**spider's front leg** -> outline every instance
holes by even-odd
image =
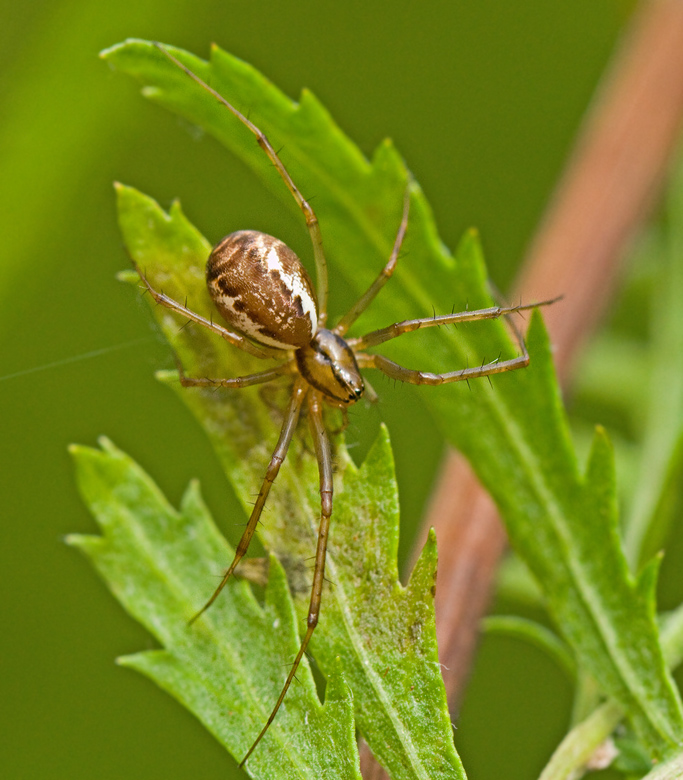
[[[483,320],[496,319],[540,307],[550,305],[558,301],[562,296],[541,302],[511,306],[499,306],[476,310],[460,312],[455,312],[451,314],[402,321],[372,332],[361,337],[347,340],[349,344],[355,351],[376,346],[410,332],[424,328],[435,327]]]
[[[333,330],[339,335],[343,336],[360,315],[364,312],[387,282],[392,277],[397,265],[399,255],[407,229],[410,205],[410,181],[405,191],[402,218],[389,260],[378,276],[367,290],[348,312],[342,317]]]
[[[321,511],[315,560],[315,566],[307,622],[307,630],[277,701],[266,723],[240,764],[240,768],[244,765],[274,720],[292,682],[318,622],[322,598],[328,537],[333,500],[333,484],[332,461],[329,439],[324,425],[322,396],[320,392],[313,391],[309,397],[308,408],[310,425],[319,469],[320,483]]]
[[[403,321],[375,331],[355,339],[350,339],[348,343],[356,353],[356,358],[360,367],[376,368],[391,378],[413,384],[438,385],[482,377],[526,367],[529,363],[529,356],[521,334],[514,328],[522,354],[515,358],[502,361],[498,359],[475,367],[439,374],[405,368],[381,355],[363,353],[355,351],[381,344],[407,333],[424,328],[484,320],[496,319],[554,303],[562,297],[549,300],[513,306],[500,306],[477,310]]]

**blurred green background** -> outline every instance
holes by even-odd
[[[233,542],[241,514],[201,431],[172,394],[154,381],[153,371],[173,365],[168,350],[154,332],[145,305],[113,276],[128,263],[117,231],[111,182],[116,178],[154,196],[165,206],[179,196],[190,219],[213,241],[238,228],[260,228],[305,247],[305,231],[247,171],[213,143],[139,97],[135,84],[97,60],[97,51],[127,37],[155,38],[207,56],[211,40],[255,65],[293,97],[309,86],[368,156],[385,135],[392,136],[433,205],[444,241],[451,247],[471,224],[481,229],[492,279],[505,290],[542,211],[596,84],[634,5],[626,0],[538,0],[458,2],[249,2],[125,0],[105,5],[88,0],[18,4],[3,1],[0,58],[0,220],[0,476],[3,595],[0,767],[6,778],[223,778],[239,775],[234,763],[187,713],[145,679],[113,666],[115,656],[152,646],[151,639],[123,613],[79,555],[62,544],[65,533],[95,530],[76,493],[66,448],[70,441],[92,444],[104,432],[142,464],[175,502],[190,478],[199,475],[210,506]],[[535,777],[566,726],[571,692],[560,672],[538,652],[505,639],[485,639],[455,737],[470,779]],[[385,391],[379,413],[360,413],[348,436],[366,446],[381,417],[388,421],[395,447],[403,512],[403,556],[407,552],[443,450],[433,422],[398,389]],[[52,368],[52,362],[108,348],[98,356]],[[334,312],[345,305],[332,280]]]

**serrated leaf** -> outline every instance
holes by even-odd
[[[387,435],[383,432],[360,470],[352,463],[340,439],[336,444],[335,502],[327,562],[327,576],[333,584],[324,594],[321,620],[312,642],[313,653],[327,675],[339,655],[346,678],[353,689],[357,724],[369,745],[394,778],[460,778],[465,776],[454,747],[436,647],[432,594],[436,561],[432,538],[406,590],[397,582],[398,504],[392,458]],[[258,492],[283,417],[274,402],[282,399],[275,394],[266,405],[257,387],[226,394],[203,390],[187,392],[179,385],[176,372],[162,372],[160,378],[176,389],[212,437],[213,444],[247,512],[251,496]],[[300,564],[310,558],[315,548],[320,502],[317,466],[310,444],[295,439],[270,496],[259,531],[264,544],[286,564],[303,623],[309,596],[308,576]],[[199,312],[208,314],[208,300],[199,271],[205,259],[200,242],[195,242],[197,255],[171,258],[173,242],[189,247],[194,231],[176,204],[167,216],[156,203],[132,189],[118,185],[121,230],[139,265],[146,267],[152,281],[173,296],[185,288]],[[177,320],[160,306],[154,310],[188,374],[202,376],[232,375],[263,367],[263,361],[224,347],[220,341],[199,327],[179,330]],[[157,271],[157,257],[165,258],[162,272]],[[286,395],[286,385],[270,391]],[[207,589],[195,608],[210,595]],[[273,687],[272,702],[280,691]]]
[[[238,761],[242,759],[272,707],[272,688],[282,676],[282,666],[298,648],[296,617],[282,568],[275,558],[271,562],[271,574],[263,607],[256,601],[247,584],[235,580],[226,587],[222,603],[194,627],[187,624],[207,587],[207,566],[217,572],[233,554],[213,523],[194,483],[185,494],[180,513],[171,507],[150,478],[127,456],[103,438],[101,450],[73,447],[80,491],[104,533],[102,537],[70,536],[69,542],[86,553],[123,606],[158,639],[165,648],[119,659],[121,663],[149,676],[191,710]],[[339,666],[331,666],[325,704],[321,706],[308,665],[303,663],[298,675],[300,685],[294,686],[278,718],[247,765],[251,776],[261,778],[318,778],[328,776],[359,780],[351,694]]]
[[[380,762],[389,769],[392,777],[444,778],[463,775],[456,756],[437,651],[433,603],[437,561],[435,536],[432,532],[405,588],[398,581],[397,560],[398,538],[398,504],[391,448],[384,428],[359,471],[347,467],[344,486],[335,509],[335,540],[329,572],[334,586],[325,607],[324,627],[315,638],[314,653],[323,670],[329,669],[340,647],[351,647],[353,652],[344,656],[344,670],[355,693],[357,723]],[[362,520],[358,515],[358,507],[364,508]]]
[[[664,668],[654,620],[625,564],[616,531],[613,496],[609,464],[611,453],[599,445],[589,480],[580,475],[554,375],[548,342],[539,316],[533,316],[528,338],[532,367],[476,384],[471,393],[461,385],[418,389],[416,395],[430,408],[449,441],[464,452],[502,511],[512,542],[544,588],[552,614],[576,653],[580,664],[626,707],[641,738],[653,756],[667,751],[683,739],[683,718],[679,699]],[[211,65],[176,49],[170,51],[242,109],[249,108],[251,119],[268,134],[275,146],[286,144],[288,170],[304,191],[313,193],[330,263],[360,293],[389,256],[408,173],[390,143],[381,145],[369,163],[332,123],[310,93],[304,93],[299,106],[291,102],[249,66],[214,48]],[[425,197],[416,185],[411,189],[411,215],[407,241],[408,257],[402,258],[390,287],[361,319],[364,330],[415,316],[489,304],[483,261],[475,233],[467,235],[453,258],[439,240]],[[145,94],[205,128],[256,170],[293,209],[297,208],[248,133],[148,43],[134,41],[110,49],[104,56],[117,67],[136,76],[147,85]],[[392,357],[410,366],[438,372],[513,352],[502,323],[485,324],[403,338],[386,346]],[[234,466],[238,455],[221,441],[223,411],[234,418],[243,402],[217,401],[216,412],[201,412],[211,424],[209,431],[233,479],[240,482]],[[195,283],[198,273],[194,270],[189,284],[180,284],[171,294],[189,297],[200,308],[206,299]],[[184,363],[186,355],[172,338]],[[210,359],[199,373],[209,373]]]

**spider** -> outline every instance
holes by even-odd
[[[234,378],[195,378],[186,376],[179,366],[180,383],[185,387],[208,387],[239,388],[265,383],[287,374],[294,380],[280,435],[247,524],[235,552],[233,560],[213,594],[189,623],[193,623],[214,603],[247,552],[270,492],[291,441],[305,404],[319,470],[321,509],[314,569],[305,635],[270,716],[239,766],[244,765],[276,717],[318,623],[321,606],[328,538],[333,501],[333,474],[330,442],[323,418],[324,404],[344,411],[364,396],[377,397],[361,376],[361,368],[375,368],[391,378],[413,384],[437,385],[483,377],[528,366],[529,356],[520,337],[521,356],[441,374],[408,369],[380,355],[365,351],[409,332],[424,328],[500,317],[550,303],[497,307],[403,321],[355,338],[344,338],[348,330],[393,275],[408,226],[411,187],[406,188],[402,217],[389,260],[368,289],[334,327],[327,328],[328,275],[320,229],[314,210],[302,195],[264,133],[216,91],[186,67],[159,43],[154,44],[165,56],[234,115],[251,132],[283,180],[304,215],[312,244],[317,276],[317,296],[310,278],[298,257],[281,240],[260,232],[245,230],[229,234],[214,247],[207,261],[206,280],[210,296],[229,329],[201,316],[153,287],[142,270],[135,266],[144,285],[156,302],[222,337],[227,342],[259,358],[281,358],[281,364],[263,371]]]

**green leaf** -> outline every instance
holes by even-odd
[[[359,472],[347,466],[342,492],[335,506],[334,546],[329,570],[334,586],[326,603],[323,629],[314,636],[314,657],[326,672],[343,646],[354,650],[344,655],[344,670],[355,694],[357,724],[380,762],[388,768],[392,777],[465,777],[453,748],[453,738],[437,652],[433,603],[437,561],[435,536],[432,532],[405,588],[398,582],[397,559],[398,537],[398,504],[391,448],[384,428]],[[363,518],[357,513],[362,506]]]
[[[634,737],[632,731],[622,736],[614,737],[614,746],[618,751],[618,755],[610,766],[628,776],[638,777],[642,777],[648,773],[652,768],[652,763],[640,744]]]
[[[68,541],[89,557],[121,604],[157,638],[165,648],[126,657],[119,661],[149,676],[191,710],[238,761],[243,757],[273,707],[272,690],[280,684],[283,666],[298,649],[297,620],[281,566],[274,557],[271,561],[271,574],[263,607],[258,604],[246,583],[235,580],[226,587],[221,603],[192,628],[187,623],[206,591],[208,571],[220,571],[233,553],[214,525],[194,483],[185,494],[180,512],[170,506],[150,478],[127,456],[103,438],[100,450],[72,447],[80,491],[100,526],[104,536],[71,536]],[[325,706],[320,704],[307,662],[303,664],[285,706],[247,766],[253,778],[315,778],[330,776],[359,780],[351,694],[338,664],[329,670]]]
[[[642,780],[679,780],[683,775],[683,751],[672,757],[665,763],[655,767],[652,771],[645,776]]]
[[[597,708],[588,716],[569,731],[555,751],[538,780],[565,780],[569,777],[580,776],[580,771],[599,747],[613,732],[625,715],[624,709],[614,701],[608,701]],[[675,610],[660,617],[662,647],[668,668],[674,671],[683,661],[683,604]],[[643,579],[651,579],[655,566],[650,565],[650,574]]]
[[[664,667],[653,617],[626,566],[616,530],[611,451],[599,434],[586,478],[579,471],[553,371],[550,349],[539,315],[534,314],[528,334],[531,367],[468,387],[457,384],[413,391],[430,408],[448,440],[468,457],[479,477],[495,499],[505,519],[512,542],[542,586],[552,614],[576,654],[578,663],[626,708],[651,756],[666,753],[683,739],[683,720],[679,698]],[[186,65],[246,111],[277,147],[285,145],[287,167],[302,191],[316,193],[315,204],[333,274],[340,274],[360,294],[388,258],[399,220],[400,206],[408,175],[391,143],[381,144],[370,163],[343,135],[310,93],[304,92],[297,106],[249,66],[214,47],[211,64],[171,48]],[[390,286],[359,321],[364,330],[416,316],[490,304],[483,260],[475,233],[467,234],[453,258],[439,240],[429,207],[419,187],[413,183],[406,250]],[[146,95],[205,128],[261,175],[293,210],[296,206],[248,131],[147,42],[132,41],[106,51],[106,60],[143,81]],[[491,322],[410,336],[385,345],[390,356],[409,366],[437,372],[514,353],[502,322]],[[234,467],[240,455],[224,435],[243,413],[253,448],[273,441],[272,427],[254,434],[249,422],[268,415],[262,410],[245,410],[246,400],[192,400],[184,394],[205,422],[229,474],[243,495],[247,484]],[[157,274],[173,274],[178,285],[167,291],[206,311],[206,293],[200,291],[201,258],[181,277],[185,257],[172,261],[172,272],[164,268],[154,248],[133,250],[144,230],[125,232],[127,242],[140,264],[153,263]],[[200,334],[191,350],[181,349],[182,338],[170,337],[185,366],[188,358],[203,376],[218,366],[213,359],[198,361],[188,353],[198,349],[205,359],[207,337]],[[277,550],[278,520],[273,512],[266,543]],[[247,364],[241,356],[231,361],[231,376]],[[123,222],[132,220],[124,205]]]
[[[576,665],[569,649],[566,645],[555,633],[544,626],[532,620],[513,615],[494,615],[483,619],[481,623],[481,629],[488,634],[498,634],[524,640],[544,651],[573,679],[576,674]]]
[[[645,370],[631,376],[630,385],[637,386],[646,378],[647,396],[645,402],[633,407],[641,419],[645,414],[646,430],[640,447],[641,455],[637,488],[626,525],[626,546],[630,559],[638,566],[660,547],[674,519],[672,495],[677,491],[683,472],[683,309],[680,304],[683,299],[683,160],[679,164],[667,197],[668,228],[650,245],[646,261],[650,267],[655,262],[661,269],[652,295],[649,352],[650,361]]]
[[[623,708],[614,701],[608,701],[596,709],[569,732],[558,746],[538,780],[564,780],[583,767],[600,744],[605,741],[625,716]],[[683,604],[676,609],[660,617],[662,640],[662,648],[668,668],[674,671],[683,661]],[[650,564],[650,573],[642,579],[650,580],[656,568],[655,564]]]
[[[433,592],[436,563],[435,541],[431,538],[407,588],[400,586],[397,569],[398,504],[392,457],[387,434],[383,432],[359,471],[339,440],[336,445],[335,504],[326,573],[333,585],[325,591],[320,624],[313,638],[312,651],[326,676],[333,675],[339,663],[353,691],[357,724],[369,745],[395,778],[465,778],[456,753],[437,656],[433,610]],[[186,392],[177,381],[177,372],[160,372],[159,377],[177,390],[211,434],[218,453],[248,512],[250,498],[259,488],[282,421],[275,403],[287,387],[272,388],[268,404],[257,387],[229,394],[203,390]],[[184,289],[199,304],[193,308],[210,316],[202,274],[207,247],[175,203],[167,216],[155,202],[132,189],[117,185],[121,227],[131,252],[156,285],[173,295]],[[260,529],[261,539],[285,563],[302,622],[309,602],[308,574],[301,567],[314,551],[320,507],[317,466],[310,444],[295,439],[269,499]],[[233,349],[200,328],[178,328],[178,322],[161,306],[154,310],[188,373],[208,377],[247,372],[263,362]],[[191,615],[208,597],[216,567],[210,560],[205,567],[204,588],[187,614]],[[161,673],[152,675],[164,686],[166,659],[161,660]],[[270,701],[272,707],[282,680],[272,685]],[[225,552],[220,566],[225,567],[232,557]],[[122,276],[136,282],[137,275],[126,272]],[[202,700],[186,698],[188,706]],[[281,667],[282,652],[276,652]]]
[[[663,614],[660,618],[662,637],[662,645],[666,661],[670,669],[676,669],[683,661],[683,605],[679,605],[677,609]]]

